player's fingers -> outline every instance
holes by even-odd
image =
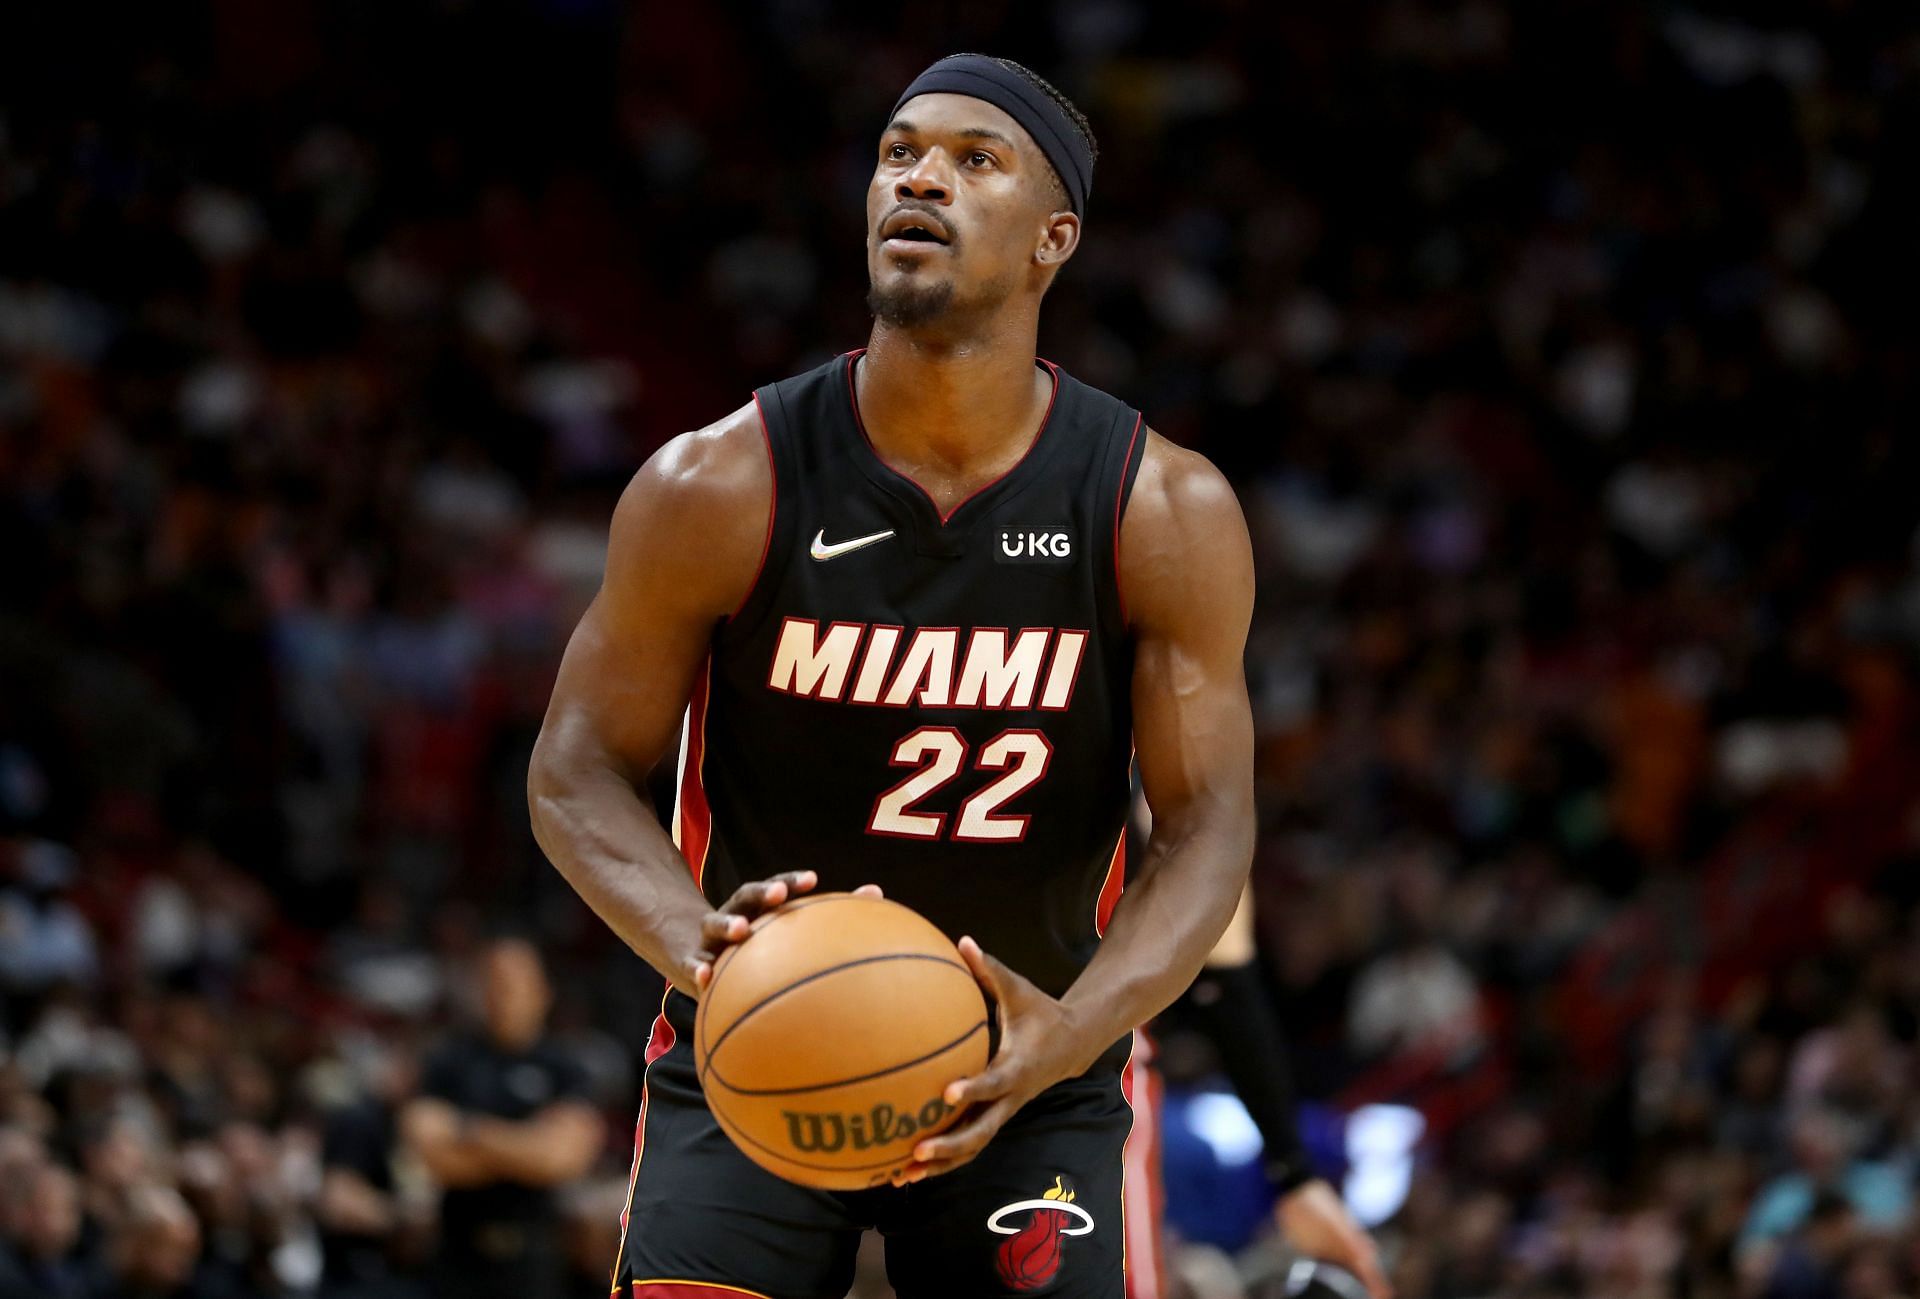
[[[970,1118],[939,1135],[919,1142],[913,1150],[914,1162],[930,1165],[929,1174],[933,1171],[932,1165],[970,1159],[984,1148],[1012,1112],[1005,1100],[986,1107]]]
[[[712,963],[702,960],[695,964],[693,974],[697,990],[704,992],[710,983],[712,976]]]
[[[949,1106],[958,1109],[974,1104],[995,1101],[1008,1095],[1014,1083],[1012,1070],[991,1065],[979,1074],[950,1083],[943,1093],[943,1099]]]
[[[770,889],[777,886],[783,890],[784,896],[789,898],[811,890],[818,883],[818,876],[814,870],[804,870],[784,872],[769,878],[764,882]]]
[[[985,1146],[984,1140],[978,1146],[958,1151],[950,1157],[914,1162],[902,1179],[902,1184],[909,1184],[950,1172],[972,1161]]]
[[[882,898],[884,894],[880,886],[876,884],[867,884],[858,887],[852,891],[855,896],[874,898]]]
[[[903,1170],[900,1186],[933,1178],[972,1162],[1014,1114],[1014,1106],[1001,1104],[977,1111],[973,1118],[932,1139],[934,1151],[946,1151],[930,1159],[911,1159]],[[915,1150],[925,1149],[930,1142],[922,1142]]]
[[[811,871],[783,871],[778,875],[760,882],[760,895],[758,899],[758,910],[771,911],[783,902],[798,898],[809,888],[820,883],[820,878]]]
[[[782,904],[787,898],[787,885],[779,879],[765,881],[757,881],[740,886],[722,907],[722,911],[730,914],[752,917]]]
[[[810,870],[782,873],[764,880],[747,883],[737,889],[722,910],[754,917],[764,911],[778,907],[792,897],[811,890],[818,882],[817,872]]]
[[[1015,976],[995,958],[988,954],[969,936],[963,936],[956,945],[976,979],[996,1004],[1003,1004]]]
[[[728,945],[744,941],[751,929],[750,923],[743,915],[715,912],[703,918],[701,926],[703,945],[707,950],[715,951]]]

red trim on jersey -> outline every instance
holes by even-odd
[[[763,440],[767,455],[771,486],[767,522],[762,551],[753,578],[733,613],[727,617],[729,621],[738,616],[756,591],[767,561],[773,536],[777,511],[778,483],[777,467],[771,442],[770,430],[757,391],[753,397],[756,412],[759,418]]]
[[[631,1290],[631,1299],[739,1299],[743,1296],[753,1299],[768,1299],[760,1292],[734,1286],[686,1280],[651,1279],[633,1282]],[[618,1297],[623,1293],[617,1289],[614,1293]]]
[[[630,1226],[630,1216],[637,1179],[644,1151],[648,1093],[647,1081],[652,1064],[672,1048],[677,1034],[665,1015],[666,1000],[671,990],[662,995],[661,1006],[651,1030],[645,1052],[645,1068],[643,1072],[642,1100],[637,1117],[634,1136],[634,1154],[631,1162],[628,1189],[620,1214],[621,1233],[612,1275],[617,1284]]]
[[[672,1049],[677,1040],[676,1031],[665,1015],[664,1010],[665,1000],[663,996],[662,1008],[652,1026],[644,1056],[645,1064],[649,1066]]]
[[[1123,825],[1098,895],[1095,920],[1096,933],[1102,936],[1123,891],[1126,859],[1126,829]]]
[[[687,712],[678,795],[675,813],[675,841],[689,865],[697,887],[702,883],[711,837],[711,812],[704,787],[705,728],[709,699],[712,664],[710,656],[696,681]]]
[[[705,731],[712,665],[710,655],[696,680],[685,716],[673,826],[673,840],[687,861],[697,888],[701,884],[711,839],[711,812],[704,787]],[[635,1152],[630,1171],[628,1194],[621,1213],[621,1238],[612,1276],[616,1283],[625,1252],[633,1196],[644,1151],[648,1093],[647,1078],[654,1062],[673,1048],[677,1034],[665,1014],[666,998],[671,992],[670,984],[655,1020],[646,1046],[641,1105],[635,1129]]]
[[[874,456],[890,470],[919,490],[933,508],[942,527],[970,501],[1000,483],[1026,462],[1048,431],[1052,412],[1060,390],[1060,373],[1057,366],[1043,358],[1034,358],[1046,367],[1054,384],[1041,425],[1019,460],[1002,473],[973,491],[947,511],[942,511],[930,492],[914,478],[888,463],[873,446],[859,409],[854,377],[855,362],[868,349],[862,348],[847,353],[846,373],[850,403],[856,425]]]
[[[1115,587],[1123,627],[1127,621],[1126,603],[1120,575],[1120,541],[1123,504],[1126,498],[1126,486],[1128,478],[1127,466],[1131,461],[1143,422],[1143,414],[1137,414],[1135,428],[1129,442],[1117,489],[1113,528],[1113,548]]]
[[[1159,1124],[1161,1096],[1157,1072],[1149,1066],[1154,1053],[1151,1040],[1144,1029],[1136,1031],[1133,1051],[1122,1073],[1122,1091],[1133,1114],[1133,1125],[1123,1149],[1122,1218],[1126,1299],[1163,1299],[1167,1292],[1161,1234],[1162,1216]]]

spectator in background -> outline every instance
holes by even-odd
[[[79,1252],[81,1220],[79,1186],[71,1173],[58,1165],[42,1162],[18,1183],[0,1189],[12,1202],[9,1222],[11,1239],[0,1242],[0,1299],[90,1299],[96,1279],[91,1262]]]
[[[36,1136],[12,1126],[0,1125],[0,1260],[17,1258],[17,1248],[25,1233],[29,1200],[29,1191],[34,1173],[48,1160],[43,1144]],[[4,1273],[6,1263],[0,1262],[0,1273]]]
[[[370,1084],[364,1094],[329,1111],[323,1128],[322,1183],[315,1213],[321,1234],[324,1262],[320,1299],[416,1299],[425,1293],[399,1266],[394,1255],[410,1245],[416,1218],[395,1166],[397,1153],[396,1107],[413,1092],[418,1072],[416,1057],[404,1044],[395,1044],[372,1063]]]
[[[1436,939],[1421,935],[1373,960],[1361,973],[1356,982],[1349,1019],[1349,1034],[1355,1052],[1363,1058],[1428,1049],[1449,1053],[1471,1049],[1479,1038],[1477,989],[1471,972]]]
[[[112,1279],[104,1291],[114,1299],[255,1299],[252,1293],[225,1280],[198,1272],[203,1240],[199,1222],[185,1200],[175,1190],[157,1185],[143,1186],[129,1197],[126,1214],[115,1231],[111,1247]]]
[[[1857,1144],[1881,1143],[1889,1136],[1895,1108],[1902,1087],[1904,1063],[1887,1031],[1883,1014],[1873,1005],[1857,1003],[1847,1007],[1838,1022],[1806,1035],[1793,1057],[1788,1072],[1788,1101],[1791,1109],[1822,1108],[1851,1129]]]
[[[1857,1156],[1854,1136],[1845,1121],[1829,1111],[1812,1109],[1796,1118],[1791,1138],[1796,1168],[1773,1179],[1760,1189],[1743,1233],[1744,1243],[1754,1246],[1795,1231],[1818,1214],[1822,1205],[1834,1200],[1853,1211],[1862,1227],[1891,1232],[1903,1224],[1912,1208],[1911,1173],[1891,1162]]]
[[[422,1096],[408,1104],[401,1117],[402,1138],[443,1188],[434,1293],[472,1299],[558,1299],[564,1270],[555,1188],[586,1173],[600,1150],[602,1134],[598,1114],[584,1101],[585,1073],[544,1036],[552,996],[538,952],[525,940],[504,939],[490,945],[484,959],[486,1033],[454,1037],[428,1060]]]
[[[67,897],[75,878],[74,855],[59,845],[39,840],[13,845],[0,845],[0,989],[17,992],[38,991],[59,982],[90,983],[98,973],[98,961],[92,929]]]
[[[1784,1135],[1778,1105],[1784,1054],[1778,1041],[1771,1037],[1757,1037],[1740,1048],[1733,1062],[1731,1094],[1718,1105],[1715,1131],[1716,1141],[1722,1148],[1758,1159],[1771,1159],[1780,1147]]]
[[[1841,1293],[1842,1274],[1859,1233],[1856,1212],[1845,1197],[1827,1191],[1816,1198],[1802,1228],[1782,1245],[1773,1261],[1760,1299],[1837,1299]]]

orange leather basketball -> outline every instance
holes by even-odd
[[[723,1129],[748,1158],[785,1179],[822,1189],[849,1190],[883,1184],[908,1161],[918,1139],[949,1126],[958,1116],[940,1095],[949,1083],[978,1072],[988,1062],[989,1036],[985,997],[951,940],[916,912],[892,901],[842,894],[806,895],[757,920],[748,939],[722,953],[698,1008],[694,1038],[695,1061],[710,1108]]]

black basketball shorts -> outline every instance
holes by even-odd
[[[907,1186],[839,1193],[814,1190],[785,1181],[746,1159],[717,1125],[698,1086],[691,1050],[693,1002],[675,991],[653,1030],[621,1247],[612,1277],[620,1299],[845,1299],[862,1230],[877,1229],[884,1237],[887,1274],[900,1299],[1123,1299],[1126,1293],[1125,1155],[1134,1121],[1118,1067],[1055,1085],[1021,1110],[975,1160],[957,1170]]]

